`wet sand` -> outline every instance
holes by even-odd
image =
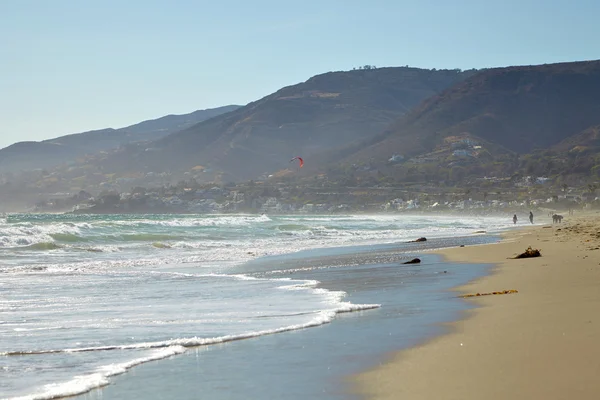
[[[355,304],[382,304],[381,308],[356,312],[338,314],[331,323],[312,328],[189,349],[183,354],[139,366],[111,379],[111,384],[76,397],[82,400],[176,399],[181,400],[204,398],[214,400],[248,399],[325,400],[359,400],[360,396],[349,392],[346,377],[376,365],[380,358],[400,347],[407,348],[442,333],[441,323],[456,320],[470,305],[454,296],[450,289],[489,273],[489,265],[446,263],[439,255],[423,252],[460,243],[471,245],[496,241],[497,237],[477,236],[432,239],[422,243],[399,243],[382,245],[319,249],[263,258],[229,269],[228,273],[243,273],[253,277],[288,278],[319,281],[321,287],[334,292],[346,292],[345,300]],[[423,260],[420,264],[401,264],[417,256]]]
[[[439,252],[452,262],[492,263],[497,265],[492,274],[457,289],[457,295],[516,289],[519,293],[468,298],[478,307],[467,312],[464,319],[449,325],[450,333],[413,348],[389,356],[379,367],[353,377],[358,392],[369,399],[507,399],[599,399],[600,393],[600,217],[596,214],[578,217],[559,225],[528,228],[507,234],[501,243],[443,250]],[[525,250],[529,246],[541,250],[542,257],[523,259],[507,259]]]

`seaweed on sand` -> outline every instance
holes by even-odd
[[[517,259],[525,258],[540,257],[541,253],[539,249],[534,249],[530,246],[522,253],[512,258]]]

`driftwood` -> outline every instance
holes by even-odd
[[[415,240],[407,242],[409,243],[420,242],[424,242],[428,240],[424,237],[421,237]]]
[[[414,258],[414,259],[404,262],[403,264],[417,264],[421,262],[422,261],[418,258]]]
[[[468,294],[457,296],[463,298],[475,297],[493,295],[500,295],[518,293],[518,291],[513,289],[509,290],[497,291],[494,292],[482,293]]]
[[[516,259],[529,258],[536,257],[540,257],[541,253],[539,249],[534,249],[530,246],[522,253],[512,258]]]

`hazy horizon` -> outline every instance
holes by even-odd
[[[423,68],[479,68],[589,60],[598,58],[600,47],[594,40],[600,30],[594,19],[600,10],[600,4],[586,0],[575,6],[565,1],[510,1],[497,5],[485,5],[470,0],[443,5],[429,1],[416,4],[383,0],[368,5],[358,1],[334,1],[323,4],[311,1],[296,5],[288,5],[273,1],[261,1],[250,4],[239,1],[225,5],[184,1],[171,5],[134,1],[126,3],[109,1],[80,4],[66,1],[53,2],[8,0],[0,4],[0,13],[6,17],[0,31],[5,62],[0,65],[0,106],[4,113],[0,126],[0,149],[19,141],[37,141],[90,130],[122,127],[170,114],[185,114],[196,110],[251,102],[288,85],[304,81],[312,76],[330,71],[345,70],[367,64],[383,67],[408,65]]]

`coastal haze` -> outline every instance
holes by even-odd
[[[117,130],[106,130],[70,135],[37,143],[19,143],[0,150],[1,196],[3,211],[68,211],[78,206],[92,212],[255,212],[268,210],[295,211],[312,202],[330,211],[338,205],[356,211],[380,211],[390,201],[417,201],[427,207],[435,204],[453,207],[450,200],[495,200],[495,204],[512,201],[541,203],[565,199],[569,188],[578,196],[594,197],[600,165],[597,160],[600,101],[596,95],[600,87],[600,61],[582,62],[475,70],[430,70],[406,67],[382,68],[367,65],[354,70],[321,74],[241,107],[230,106],[179,116],[168,116]],[[288,162],[297,155],[304,159],[304,167]]]
[[[600,247],[600,49],[597,45],[599,4],[510,0],[497,6],[468,1],[451,5],[381,1],[369,5],[351,1],[290,5],[272,1],[166,5],[109,1],[97,5],[8,1],[0,4],[0,14],[8,16],[0,28],[0,37],[10,38],[0,69],[0,291],[0,400],[38,400],[71,397],[79,399],[239,399],[270,398],[335,400],[461,398],[598,398],[600,387],[594,371],[600,371],[597,323]]]

